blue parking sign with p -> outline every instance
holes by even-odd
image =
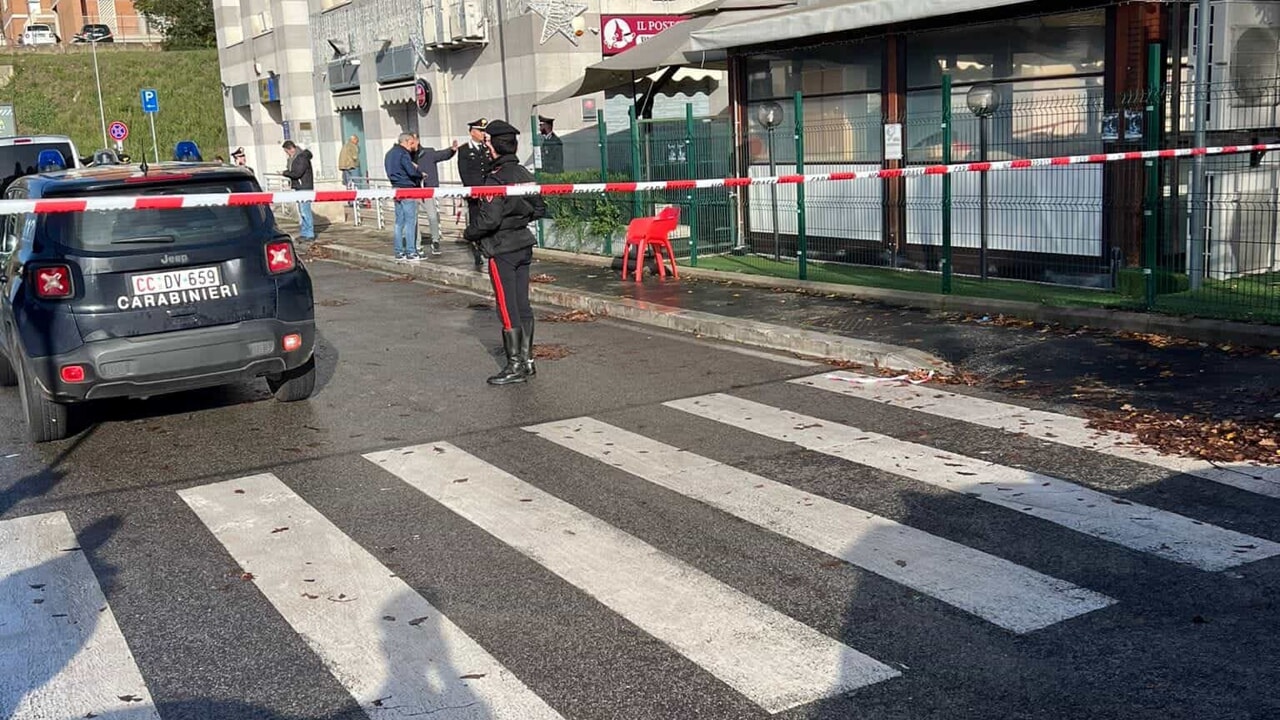
[[[140,91],[142,109],[144,113],[158,113],[159,106],[158,97],[158,92],[154,89],[144,89]]]

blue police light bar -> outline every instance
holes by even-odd
[[[38,172],[50,172],[66,169],[66,161],[61,152],[54,149],[45,149],[40,152],[37,157],[37,166]]]
[[[202,162],[202,155],[198,147],[194,141],[185,140],[177,143],[174,150],[174,160],[184,162]]]

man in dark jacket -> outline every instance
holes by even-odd
[[[488,174],[492,158],[486,144],[485,131],[488,121],[483,117],[468,124],[469,141],[458,149],[458,168],[460,179],[464,186],[471,187],[483,185]],[[478,211],[479,201],[474,198],[467,198],[468,213],[467,226],[473,223]],[[478,272],[483,266],[482,254],[478,244],[472,243],[475,268]]]
[[[299,148],[292,140],[286,140],[282,146],[290,160],[288,168],[284,171],[283,175],[290,180],[291,188],[295,190],[314,190],[314,184],[312,162],[312,154],[308,149]],[[300,222],[299,236],[304,241],[311,241],[315,240],[314,222],[311,202],[298,202],[298,207]]]
[[[546,216],[546,207],[540,195],[500,196],[481,199],[475,220],[465,231],[466,239],[477,242],[489,260],[489,272],[502,325],[502,339],[507,362],[502,371],[487,380],[489,384],[500,385],[524,382],[536,373],[533,360],[534,317],[529,300],[529,274],[535,238],[528,226],[533,221]],[[493,166],[484,184],[504,186],[533,183],[534,178],[520,163],[516,155],[518,130],[505,121],[495,119],[485,128]]]
[[[420,147],[415,158],[416,164],[423,177],[422,187],[431,188],[438,188],[440,184],[438,164],[450,160],[457,151],[458,145],[455,139],[451,148],[438,151],[431,147]],[[440,243],[441,237],[438,204],[436,197],[422,200],[422,207],[427,213],[431,237],[431,255],[436,256],[441,254]]]
[[[400,133],[397,144],[386,153],[384,164],[386,175],[393,188],[416,188],[421,186],[422,174],[413,160],[412,154],[417,148],[417,139],[412,133]],[[398,199],[394,201],[395,210],[394,241],[395,257],[397,261],[414,263],[420,260],[417,248],[417,215],[418,199]]]

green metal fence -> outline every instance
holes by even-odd
[[[937,293],[1280,322],[1280,164],[1275,157],[1242,154],[1190,160],[1133,161],[1001,172],[688,191],[550,198],[552,217],[540,230],[543,246],[618,255],[626,223],[670,204],[680,207],[682,221],[673,238],[680,262],[704,268]],[[874,169],[896,160],[900,166],[1073,155],[1191,145],[1197,94],[1184,86],[1170,93],[1153,48],[1150,88],[1113,100],[1104,95],[1101,77],[979,86],[944,83],[941,88],[908,93],[905,118],[887,129],[877,94],[841,98],[839,102],[801,98],[747,106],[750,127],[739,145],[727,119],[694,117],[691,105],[684,118],[627,121],[623,127],[607,126],[602,112],[594,129],[564,138],[564,172],[538,175],[542,182],[710,178]],[[1209,146],[1275,141],[1280,79],[1206,87]],[[1203,171],[1204,191],[1195,195],[1195,173]]]

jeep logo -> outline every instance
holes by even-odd
[[[188,262],[189,258],[187,254],[167,254],[161,257],[160,261],[162,265],[179,264],[184,264]]]

